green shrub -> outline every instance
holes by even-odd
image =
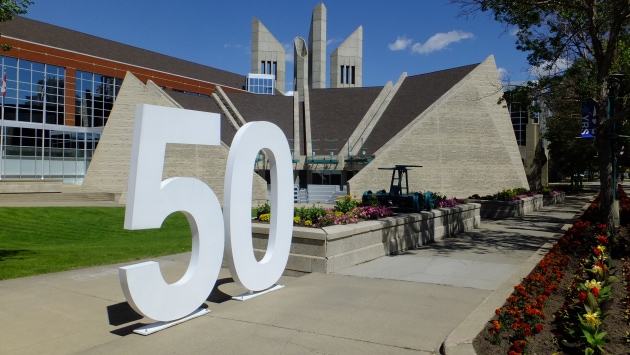
[[[360,201],[356,200],[350,195],[346,195],[343,197],[339,196],[337,199],[335,206],[335,211],[346,213],[351,211],[355,208],[360,204]]]
[[[270,214],[271,210],[270,204],[266,203],[265,204],[256,208],[256,218],[260,220],[261,215],[266,214]]]
[[[294,217],[299,217],[301,221],[305,222],[310,221],[312,223],[317,221],[319,217],[323,217],[326,213],[325,209],[318,204],[313,204],[313,207],[305,207],[303,206],[299,208],[294,208]]]

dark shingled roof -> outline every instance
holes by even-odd
[[[265,95],[255,94],[226,92],[227,95],[246,122],[259,121],[266,121],[271,122],[279,126],[284,133],[288,140],[293,138],[293,97],[280,95]]]
[[[222,113],[220,109],[212,98],[198,96],[172,91],[165,92],[185,109],[222,114],[221,115],[221,139],[224,144],[230,145],[236,132],[225,116]]]
[[[347,155],[347,151],[341,153],[340,150],[352,134],[383,88],[379,87],[313,89],[309,91],[311,119],[311,138],[318,141],[313,142],[316,155],[330,155],[331,140],[334,155]]]
[[[404,80],[401,86],[376,125],[365,143],[365,149],[368,155],[373,154],[437,100],[441,97],[475,68],[480,64],[471,65],[408,77]]]
[[[0,31],[3,35],[27,41],[73,51],[107,59],[174,74],[196,79],[238,89],[242,89],[245,82],[245,76],[225,71],[188,61],[146,50],[68,29],[37,21],[21,17],[15,17],[14,20],[0,23]]]

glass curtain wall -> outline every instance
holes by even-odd
[[[5,89],[2,97],[0,127],[0,179],[34,179],[57,178],[62,179],[66,183],[82,183],[84,177],[121,83],[123,79],[113,78],[91,73],[77,72],[77,103],[81,101],[82,106],[77,105],[74,121],[81,125],[65,126],[65,68],[19,59],[0,56],[3,79],[2,85]]]
[[[76,70],[75,113],[75,126],[84,127],[104,127],[122,83],[122,79]]]

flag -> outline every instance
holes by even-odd
[[[2,85],[0,89],[0,91],[2,95],[3,99],[6,95],[6,86],[7,82],[6,77],[6,70],[3,74]]]
[[[596,121],[595,112],[595,105],[591,102],[582,104],[582,121],[581,138],[595,138],[595,130],[597,125]]]

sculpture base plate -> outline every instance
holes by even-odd
[[[171,327],[176,325],[209,313],[210,313],[210,310],[206,308],[199,308],[193,312],[189,315],[179,319],[172,321],[167,322],[161,321],[154,323],[138,328],[133,331],[134,333],[146,336],[167,328]]]
[[[285,287],[284,285],[276,284],[274,284],[274,285],[267,289],[261,291],[245,293],[237,296],[233,296],[232,298],[233,300],[244,301],[270,292],[278,290]]]

